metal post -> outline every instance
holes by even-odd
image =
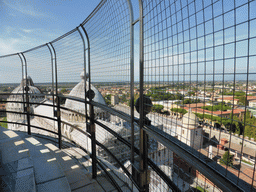
[[[130,74],[130,95],[131,119],[131,161],[133,165],[134,163],[134,18],[132,4],[130,0],[127,0],[128,6],[129,4],[130,20]]]
[[[52,95],[53,105],[54,103],[54,68],[53,64],[54,60],[52,51],[48,43],[46,45],[48,48],[50,52],[51,58],[51,63],[52,77]],[[53,109],[53,113],[54,115],[55,108],[54,106]]]
[[[57,63],[56,52],[54,46],[53,47],[52,43],[48,43],[50,44],[53,51],[55,64],[55,86],[57,107],[57,112],[56,110],[54,115],[57,117],[58,133],[58,139],[59,149],[63,148],[62,147],[62,139],[61,124],[60,107],[60,97],[58,95],[58,86],[57,69]]]
[[[25,68],[25,80],[26,84],[25,88],[26,96],[26,103],[25,110],[24,110],[26,114],[27,118],[27,126],[28,130],[27,131],[30,136],[31,134],[30,118],[30,113],[29,98],[29,89],[27,75],[28,77],[27,70],[27,62],[25,57],[23,53],[20,53],[22,56],[24,60]]]
[[[22,100],[23,104],[22,102],[23,106],[23,112],[26,113],[25,108],[25,98],[24,85],[22,87]],[[24,67],[23,69],[24,66],[22,56],[21,58],[20,54],[17,54],[19,57],[21,61],[22,67],[21,65],[22,69],[21,68],[22,72],[22,75],[21,80],[22,78],[22,82],[23,84],[24,72]]]
[[[89,110],[90,118],[89,116],[90,122],[90,132],[91,136],[92,158],[92,178],[96,178],[97,176],[97,167],[96,150],[96,139],[95,135],[96,133],[94,119],[94,109],[92,103],[91,105],[92,98],[92,94],[88,94],[89,98],[89,104],[90,106]],[[89,37],[87,33],[87,32],[82,24],[80,25],[85,34],[87,42],[88,48],[88,68],[89,78],[88,76],[89,82],[89,91],[91,91],[91,78],[90,61],[90,44]]]
[[[143,95],[144,91],[143,90],[144,82],[143,77],[144,79],[144,36],[143,15],[143,1],[139,0],[140,16],[139,15],[140,25],[140,107],[139,105],[140,111],[140,145],[140,163],[139,161],[140,174],[139,181],[140,191],[149,191],[149,181],[148,176],[149,178],[148,167],[147,157],[148,155],[148,137],[146,133],[143,129],[144,123],[144,112],[143,108],[145,107],[143,102],[144,98]]]
[[[78,26],[77,29],[81,37],[83,44],[83,49],[84,65],[84,88],[85,92],[84,90],[85,94],[84,96],[85,100],[85,111],[86,123],[86,127],[88,122],[87,107],[87,103],[88,105],[86,95],[87,90],[86,83],[86,52],[87,48],[86,50],[85,40],[83,36],[81,31],[80,30]],[[83,29],[84,31],[86,30],[84,29]]]

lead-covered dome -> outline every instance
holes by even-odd
[[[41,94],[41,91],[36,87],[34,85],[32,78],[29,76],[27,76],[27,84],[29,88],[28,93],[31,94]],[[14,94],[22,94],[23,92],[26,93],[25,89],[26,81],[26,77],[23,77],[23,78],[19,86],[14,89],[11,93]],[[39,102],[43,100],[45,98],[42,96],[36,96],[30,95],[31,102]],[[8,101],[21,101],[22,97],[21,95],[10,95],[10,98],[9,96]]]
[[[29,101],[32,103],[39,103],[43,101],[44,100],[44,96],[37,94],[41,94],[41,91],[36,87],[35,87],[32,79],[29,75],[27,78],[27,80],[25,76],[21,81],[20,85],[13,90],[7,100],[9,101],[6,105],[6,109],[7,111],[24,112],[24,107],[23,103],[19,103],[17,102],[22,101],[26,102],[26,97],[24,96],[23,98],[22,94],[24,93],[25,96],[26,92],[25,90],[26,84],[26,80],[29,89],[28,91],[29,95]],[[23,122],[25,119],[26,121],[26,116],[24,115],[12,113],[7,113],[7,120],[13,122]],[[14,124],[10,124],[9,123],[8,128],[12,129],[16,128]],[[33,109],[35,105],[30,105],[31,109],[31,111],[29,112],[33,113]],[[11,102],[11,101],[15,101],[16,102]]]
[[[81,79],[82,79],[71,91],[69,95],[69,96],[74,97],[76,97],[84,99],[85,97],[85,84],[86,86],[86,90],[90,89],[89,88],[89,84],[87,80],[85,83],[84,78],[84,73],[83,71],[80,75]],[[85,113],[85,106],[83,103],[69,99],[67,99],[65,103],[65,107],[70,109],[84,113]],[[91,90],[93,90],[95,94],[95,96],[93,99],[93,101],[106,105],[105,101],[103,97],[99,91],[92,85],[91,86]],[[95,112],[98,113],[101,111],[99,108],[95,108]],[[88,74],[86,74],[86,79],[88,78]]]
[[[197,117],[194,113],[193,114],[190,108],[188,112],[188,113],[185,114],[182,119],[183,127],[187,128],[192,129],[198,128],[199,121]]]

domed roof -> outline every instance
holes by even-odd
[[[85,88],[84,73],[83,71],[80,75],[82,80],[72,89],[69,95],[69,96],[81,98],[85,99]],[[85,105],[84,105],[80,102],[68,99],[67,99],[65,103],[65,107],[81,112],[85,112]],[[99,91],[92,85],[91,84],[91,89],[94,91],[95,95],[95,96],[93,99],[93,101],[106,105],[105,101],[103,97]],[[89,86],[89,84],[86,80],[86,89],[88,92]],[[86,79],[88,78],[88,74],[86,74]],[[95,112],[98,112],[96,111],[100,109],[95,109]]]
[[[81,79],[84,80],[84,70],[83,70],[80,75]],[[87,72],[86,75],[86,81],[89,77],[89,74]]]
[[[32,78],[29,76],[27,76],[28,85],[29,89],[28,93],[36,94],[40,94],[41,92],[36,86],[35,88]],[[25,87],[26,83],[26,77],[23,77],[23,78],[19,86],[15,88],[12,92],[13,93],[23,93],[23,87],[24,89],[24,93],[25,91],[24,85]]]
[[[199,121],[197,117],[194,113],[193,114],[190,108],[188,112],[188,113],[185,114],[182,119],[183,127],[190,128],[192,128],[193,129],[198,127]]]

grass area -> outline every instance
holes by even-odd
[[[0,122],[0,126],[5,127],[3,128],[8,128],[8,124],[4,122]],[[1,121],[7,121],[7,117],[3,117],[5,118],[1,118]]]
[[[253,164],[244,160],[241,161],[250,165],[254,165]]]
[[[198,186],[197,185],[196,190],[198,192],[208,192],[208,191],[203,189],[202,187]]]

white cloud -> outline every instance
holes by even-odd
[[[21,1],[9,0],[4,0],[3,3],[10,8],[23,14],[28,15],[34,17],[49,17],[49,15],[44,13],[37,10],[30,4],[25,4],[25,3]]]
[[[35,31],[36,30],[30,29],[20,29],[24,32],[27,33],[31,33]]]
[[[17,48],[16,50],[17,47],[15,46],[18,41],[16,40],[18,39],[8,39],[8,40],[4,38],[0,38],[0,55],[3,55],[10,54],[18,52]]]
[[[9,26],[5,26],[2,31],[0,35],[0,56],[8,54],[11,54],[27,50],[40,45],[48,42],[59,36],[58,33],[63,34],[59,31],[55,31],[55,33],[39,28],[21,28]]]

